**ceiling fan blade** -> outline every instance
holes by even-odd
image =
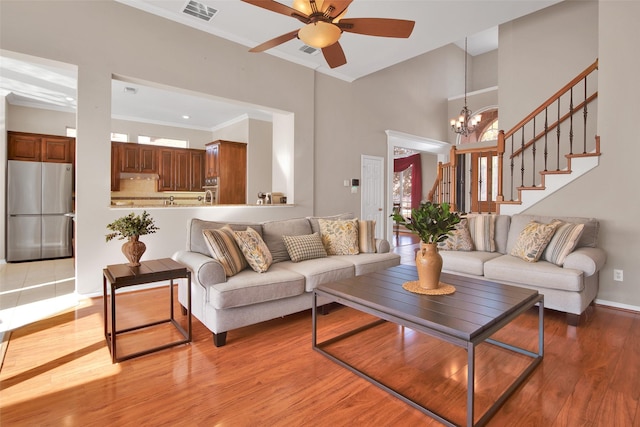
[[[337,42],[329,46],[322,49],[323,54],[330,68],[335,68],[340,66],[346,64],[346,58],[343,50],[339,42]]]
[[[293,31],[280,36],[265,42],[251,49],[250,48],[250,52],[261,52],[272,48],[297,37],[298,30],[297,29]]]
[[[344,12],[349,6],[353,0],[332,0],[330,1],[326,0],[323,4],[323,9],[329,8],[328,7],[333,5],[334,9],[330,16],[331,18],[335,18]]]
[[[266,9],[284,15],[293,17],[300,20],[304,22],[308,22],[308,17],[301,12],[295,9],[288,6],[282,4],[273,0],[242,0],[243,2]]]
[[[350,19],[342,19],[337,24],[343,31],[366,35],[386,37],[404,38],[408,38],[412,33],[415,23],[414,21],[397,19],[379,18],[354,18]]]

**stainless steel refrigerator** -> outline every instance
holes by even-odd
[[[72,164],[31,162],[8,160],[7,179],[7,233],[6,254],[8,262],[72,257],[72,218],[73,214],[72,195]]]

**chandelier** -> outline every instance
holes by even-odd
[[[472,113],[467,106],[467,39],[465,36],[465,75],[464,106],[461,111],[458,119],[452,119],[450,123],[451,124],[451,128],[455,133],[467,136],[474,132],[481,119],[481,115],[476,115],[472,117]]]

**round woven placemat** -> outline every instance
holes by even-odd
[[[411,292],[420,294],[431,295],[446,295],[454,293],[456,290],[454,286],[440,282],[438,288],[434,289],[426,289],[421,287],[419,281],[408,281],[403,284],[403,288]]]

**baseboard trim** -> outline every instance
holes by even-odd
[[[600,299],[596,299],[595,302],[596,304],[606,306],[622,309],[631,311],[638,312],[640,313],[640,306],[637,306],[610,301]]]

